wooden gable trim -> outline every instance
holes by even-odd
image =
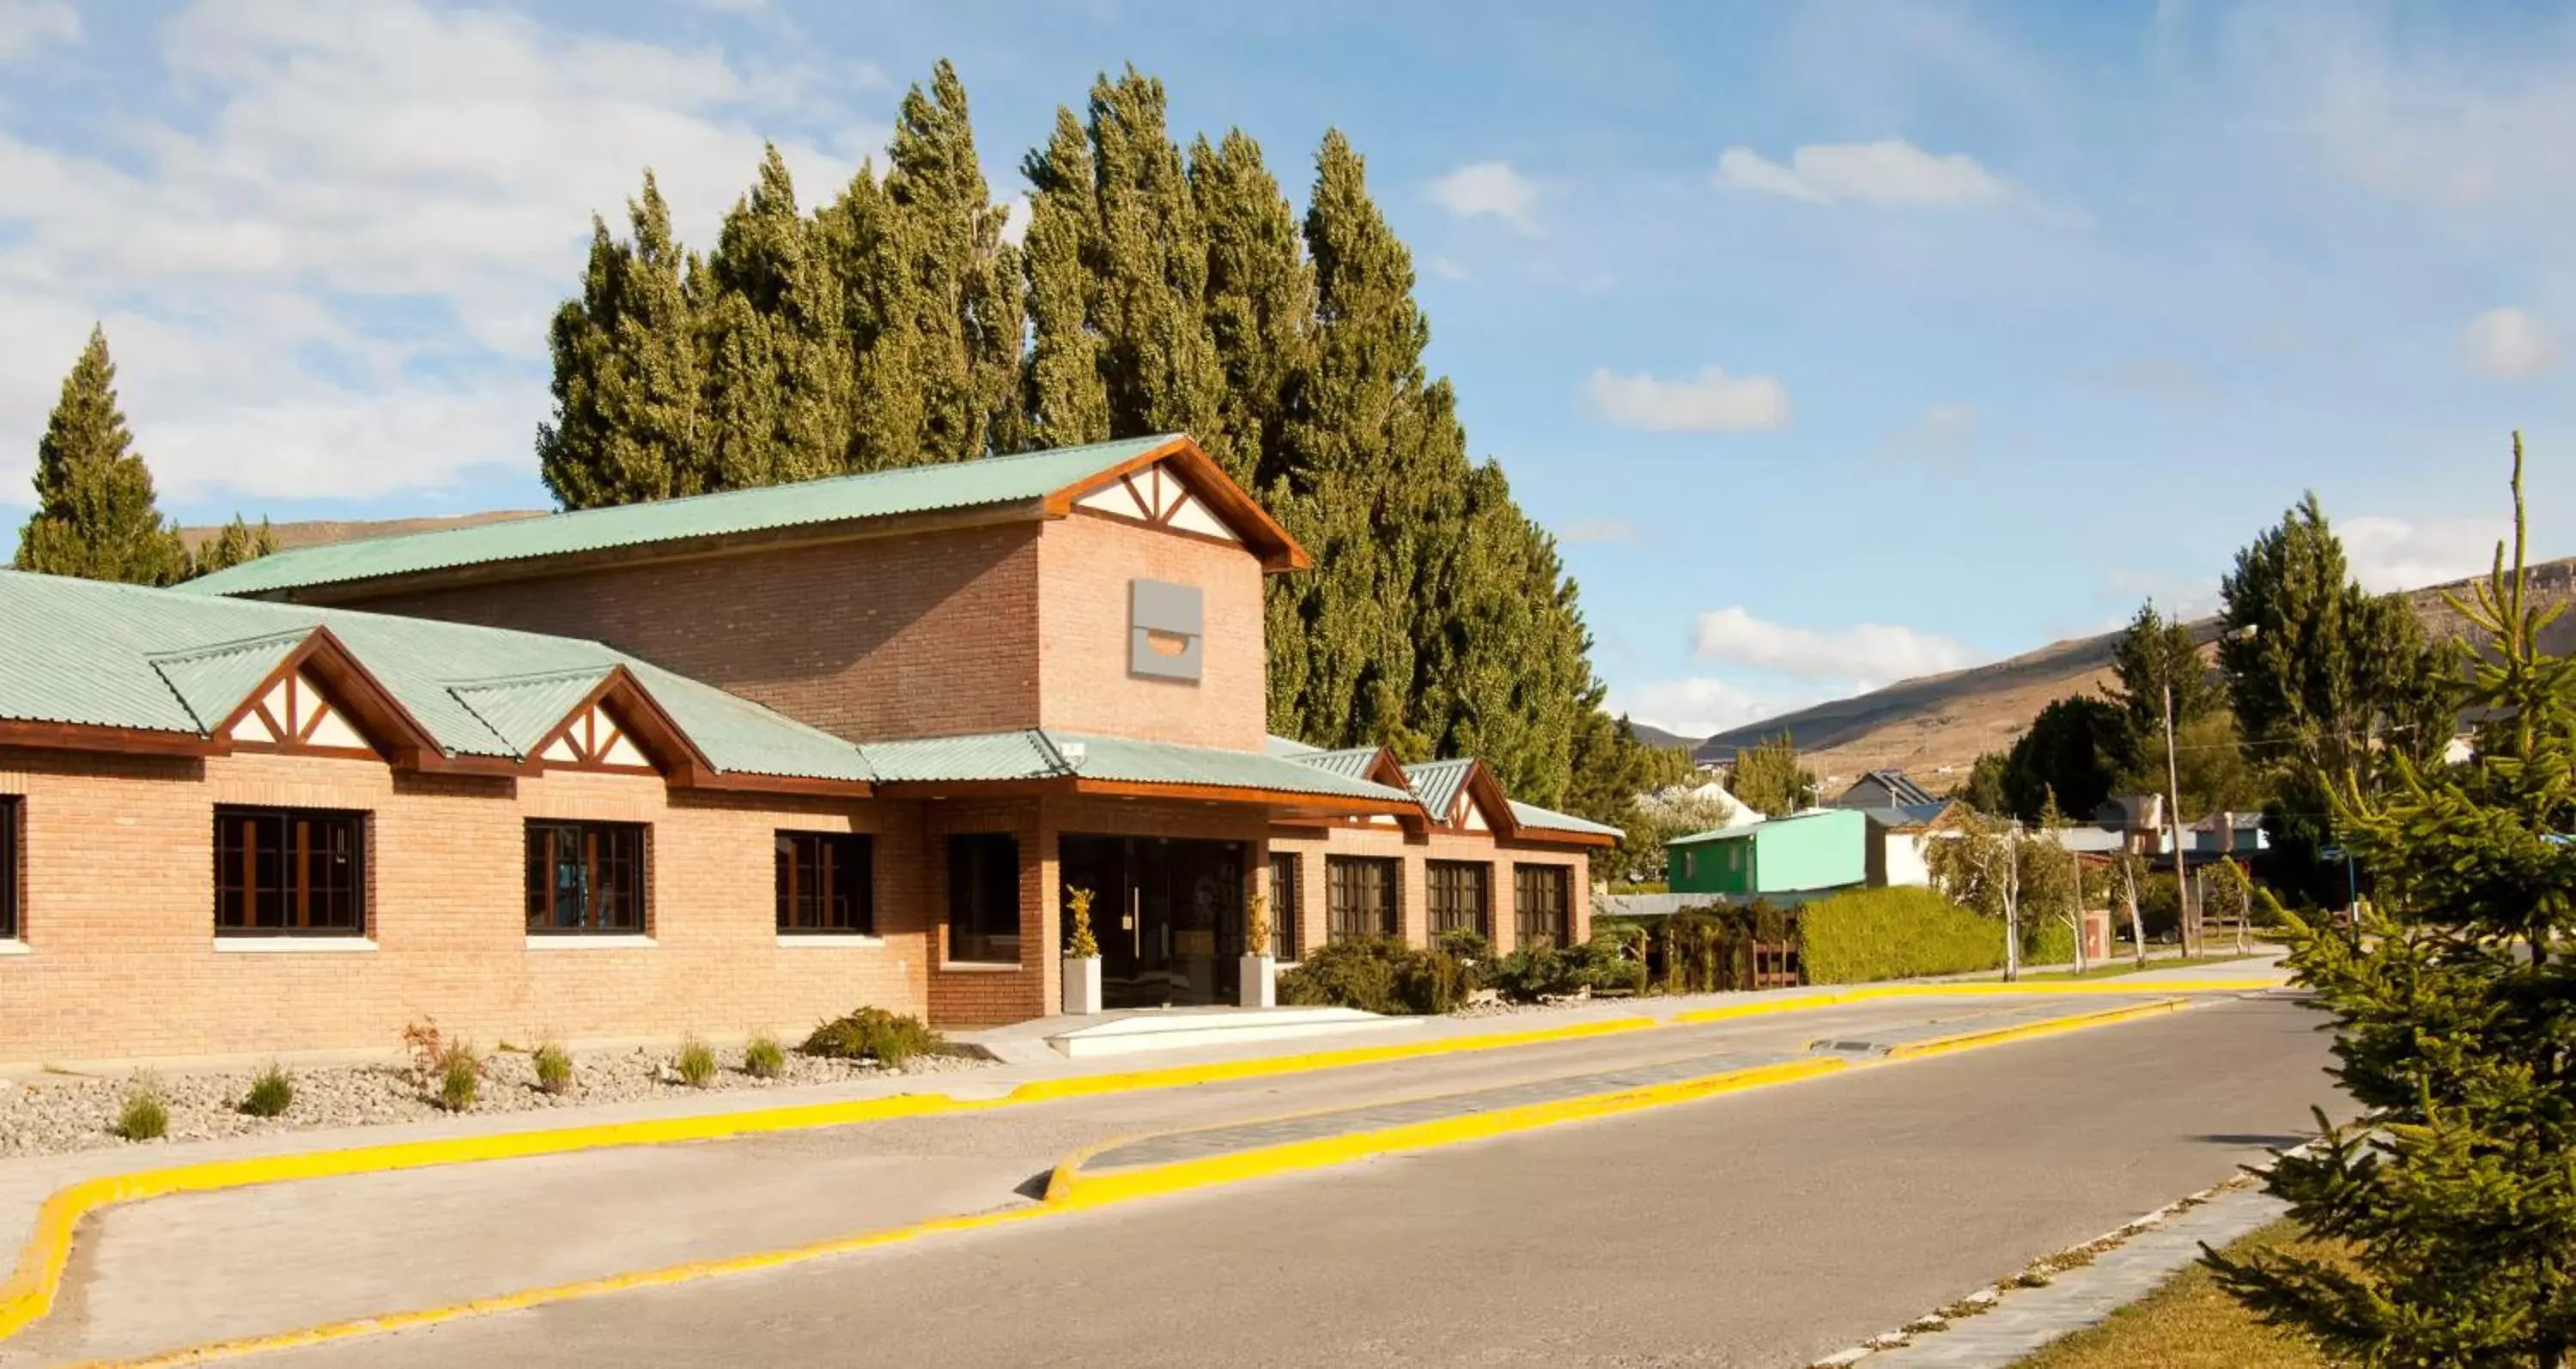
[[[576,770],[626,774],[654,773],[677,777],[675,782],[698,787],[717,770],[623,663],[613,667],[566,715],[528,748],[525,765],[532,770]],[[635,743],[652,765],[641,767],[609,764],[596,759],[603,747],[595,730],[597,715],[604,709],[614,709],[610,717],[620,736]],[[546,754],[560,742],[569,744],[582,759],[571,762],[549,759]]]
[[[1482,810],[1488,827],[1498,839],[1511,839],[1519,836],[1523,829],[1499,781],[1481,760],[1472,760],[1467,778],[1459,791]]]
[[[1129,476],[1166,461],[1188,490],[1208,506],[1215,515],[1242,536],[1244,546],[1260,558],[1265,570],[1275,572],[1310,569],[1313,561],[1304,548],[1190,439],[1182,435],[1052,493],[1043,502],[1048,517],[1068,517],[1080,499],[1114,482],[1125,482],[1131,495],[1136,494]],[[1152,522],[1163,531],[1181,533],[1188,531]]]
[[[376,759],[416,768],[422,756],[444,757],[435,738],[326,626],[317,626],[247,693],[246,697],[209,730],[224,750]],[[307,673],[321,684],[327,709],[346,718],[369,744],[367,748],[313,745],[311,739],[323,718],[317,714],[304,719],[285,742],[256,742],[235,737],[235,729],[256,715],[274,736],[288,736],[288,719],[277,718],[266,705],[271,694],[283,688],[291,700],[302,688]]]

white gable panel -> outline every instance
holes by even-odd
[[[544,759],[570,764],[579,764],[580,756],[568,737],[558,737],[541,752]]]
[[[612,735],[600,759],[602,764],[641,767],[650,767],[650,762],[623,734]]]
[[[1172,527],[1233,542],[1238,540],[1232,530],[1196,498],[1184,492],[1173,510],[1169,522]]]
[[[351,749],[365,749],[367,742],[335,712],[325,709],[315,708],[319,715],[306,739],[307,744],[315,746]]]
[[[1481,809],[1470,797],[1462,796],[1460,805],[1462,813],[1459,825],[1470,831],[1486,831],[1490,829]]]
[[[1143,516],[1136,499],[1124,482],[1112,482],[1082,497],[1076,504],[1080,507],[1131,519],[1139,519]]]

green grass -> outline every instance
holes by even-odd
[[[2296,1369],[2327,1369],[2333,1363],[2301,1338],[2265,1326],[2217,1286],[2208,1271],[2196,1262],[2140,1301],[2115,1311],[2108,1321],[2065,1338],[2016,1363],[2015,1369]],[[2291,1246],[2313,1255],[2321,1248],[2303,1241],[2297,1225],[2284,1221],[2254,1232],[2228,1247],[2233,1256]]]
[[[2123,958],[2090,967],[2083,971],[2061,970],[2025,974],[2020,977],[2023,982],[2061,980],[2089,980],[2111,978],[2138,972],[2142,969],[2157,970],[2200,967],[2242,962],[2253,957],[2225,955],[2152,959],[2142,968],[2133,959]]]

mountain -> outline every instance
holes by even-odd
[[[2114,682],[2111,665],[2118,632],[2058,642],[2005,660],[1954,672],[1911,679],[1859,696],[1828,702],[1719,733],[1701,744],[1696,754],[1704,761],[1729,757],[1735,749],[1783,732],[1791,735],[1828,796],[1871,769],[1900,768],[1936,794],[1960,781],[1979,753],[2007,748],[2045,705],[2056,698],[2099,692]],[[2466,594],[2467,579],[2406,592],[2409,605],[2434,635],[2463,636],[2468,626],[2444,600],[2445,593]],[[2576,604],[2576,557],[2530,566],[2531,593],[2542,603]],[[2552,624],[2542,643],[2552,652],[2576,651],[2576,614]],[[2192,624],[2205,642],[2214,638],[2219,621],[2213,617]]]
[[[489,511],[456,515],[380,520],[311,520],[271,524],[272,534],[278,551],[325,544],[373,539],[544,516],[543,511]],[[222,534],[222,525],[181,527],[181,537],[192,551]]]
[[[1695,750],[1701,743],[1701,739],[1682,736],[1648,724],[1631,720],[1632,729],[1638,740],[1654,747],[1676,747]]]

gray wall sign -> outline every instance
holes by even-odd
[[[1131,582],[1130,674],[1196,682],[1202,678],[1203,592],[1198,587],[1138,578]]]

